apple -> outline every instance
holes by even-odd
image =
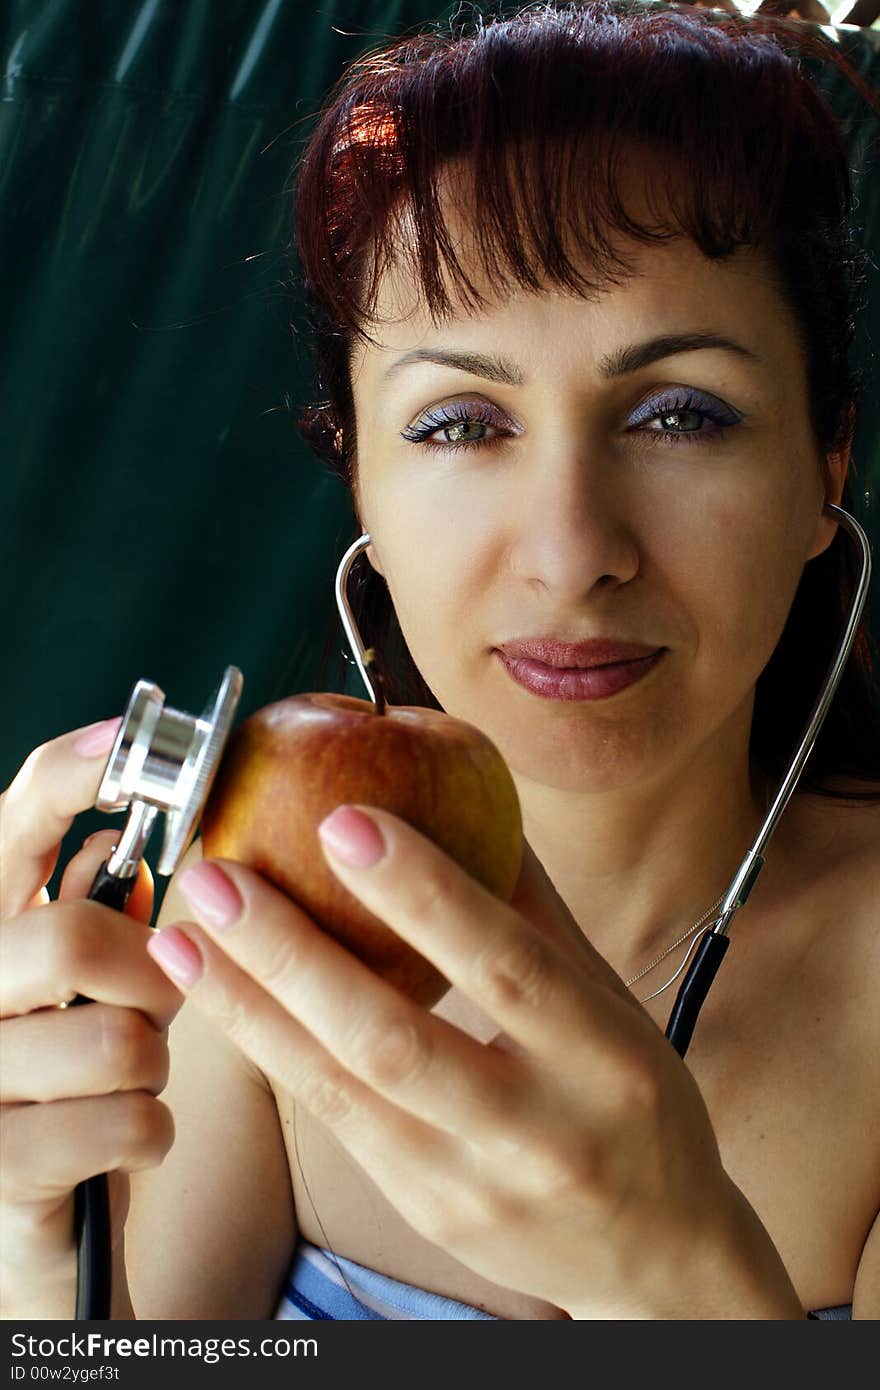
[[[397,815],[428,837],[498,898],[509,902],[519,877],[523,846],[521,811],[514,781],[501,753],[486,735],[466,721],[425,707],[387,706],[380,686],[376,704],[344,694],[315,692],[285,698],[253,713],[232,734],[202,815],[201,834],[204,855],[238,861],[260,872],[362,961],[418,1003],[430,1007],[450,988],[448,980],[344,887],[325,861],[316,829],[323,818],[343,802],[373,805]]]

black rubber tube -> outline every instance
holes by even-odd
[[[723,958],[730,943],[728,936],[716,934],[710,929],[705,932],[680,988],[666,1028],[666,1036],[680,1056],[684,1057],[691,1040],[700,1011]]]
[[[106,1173],[90,1177],[76,1186],[74,1198],[74,1226],[77,1245],[77,1284],[75,1320],[109,1320],[111,1307],[112,1250],[108,1180]]]
[[[106,1174],[97,1174],[76,1185],[74,1196],[74,1234],[77,1247],[77,1284],[75,1320],[110,1320],[112,1290],[112,1247],[108,1180]],[[137,881],[137,873],[127,878],[118,878],[108,873],[106,860],[97,871],[88,898],[123,911]],[[78,994],[68,1005],[72,1007],[94,1002]]]

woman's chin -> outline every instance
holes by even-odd
[[[633,789],[649,784],[653,769],[646,769],[644,761],[635,763],[624,760],[613,765],[590,763],[582,767],[570,757],[565,765],[554,765],[546,761],[537,761],[532,758],[525,763],[508,761],[514,779],[561,792],[568,792],[586,795],[601,795]]]
[[[482,726],[502,753],[514,777],[557,790],[589,794],[613,792],[648,784],[662,776],[665,768],[672,776],[676,762],[675,754],[680,744],[672,729],[644,721],[635,726],[575,727],[554,731],[546,727],[535,729],[533,737],[528,737],[520,724],[506,730],[498,726],[496,719],[494,731],[485,721]]]
[[[585,702],[544,700],[528,696],[524,705],[519,691],[473,688],[438,693],[445,712],[478,726],[499,749],[514,777],[560,791],[601,794],[655,783],[665,775],[674,776],[689,745],[699,738],[699,703],[685,698],[678,681],[675,690],[647,690],[641,698],[638,684],[618,698]]]

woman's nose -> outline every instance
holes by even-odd
[[[625,584],[637,576],[641,561],[635,518],[629,513],[623,488],[600,476],[600,468],[586,466],[577,460],[568,466],[549,462],[538,471],[532,485],[520,493],[511,543],[511,569],[521,579],[554,592],[560,599],[581,600],[597,587],[607,589]]]

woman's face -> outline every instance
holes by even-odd
[[[681,772],[713,738],[746,749],[755,682],[777,643],[804,564],[830,542],[834,526],[820,516],[824,496],[819,459],[810,434],[805,367],[794,326],[758,255],[743,249],[724,264],[706,260],[692,242],[633,248],[637,274],[591,301],[561,292],[514,293],[478,316],[464,312],[439,328],[433,324],[402,266],[386,274],[378,307],[380,348],[359,348],[353,366],[361,521],[372,537],[370,561],[384,575],[411,655],[443,709],[484,729],[519,775],[559,790],[605,791]],[[520,686],[506,671],[495,649],[511,639],[549,635],[568,642],[602,637],[666,648],[661,660],[639,681],[607,697],[589,701],[547,699]],[[625,358],[661,338],[712,334],[738,346],[652,351],[634,366]],[[505,367],[505,380],[494,366],[402,359],[416,351],[465,353]],[[469,267],[484,294],[493,289]]]

